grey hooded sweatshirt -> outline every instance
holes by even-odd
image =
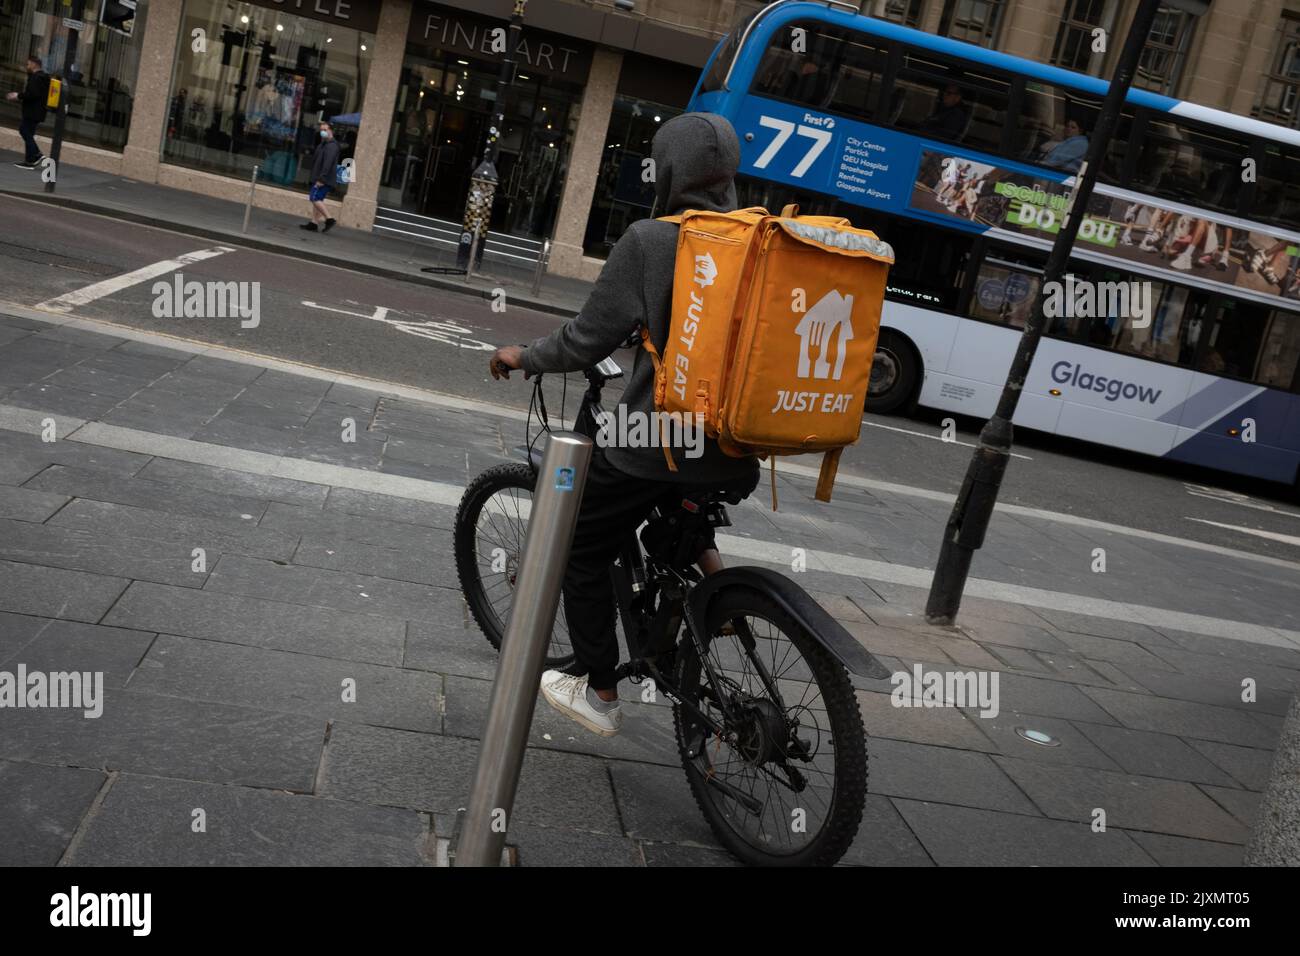
[[[537,339],[523,352],[522,367],[529,373],[584,371],[613,352],[643,325],[649,329],[654,346],[662,353],[668,334],[678,231],[677,224],[647,219],[633,223],[613,248],[591,294],[578,315],[547,336]],[[689,209],[732,211],[737,205],[734,180],[740,157],[739,140],[727,119],[712,113],[687,113],[669,120],[658,131],[652,142],[658,215],[676,214]],[[612,444],[604,449],[608,461],[620,471],[646,479],[703,485],[717,484],[757,474],[757,458],[735,458],[725,455],[714,440],[705,438],[701,456],[689,459],[681,446],[672,449],[677,472],[670,471],[660,447],[627,448]],[[628,412],[654,413],[654,370],[651,355],[639,349],[621,400]],[[620,416],[619,407],[608,407],[607,412]]]

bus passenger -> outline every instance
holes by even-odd
[[[1050,141],[1043,145],[1041,162],[1045,165],[1072,173],[1077,173],[1087,152],[1089,140],[1080,121],[1073,119],[1067,119],[1064,126],[1064,136],[1058,140]]]
[[[950,83],[945,85],[934,111],[920,127],[920,131],[932,133],[939,137],[959,142],[964,138],[971,119],[971,109],[964,101],[961,89],[956,84]]]

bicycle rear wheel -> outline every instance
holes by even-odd
[[[711,733],[683,705],[673,706],[680,755],[695,799],[720,842],[745,864],[771,866],[830,866],[842,857],[856,836],[863,812],[867,780],[866,733],[847,672],[818,642],[772,600],[753,588],[733,585],[713,600],[706,623],[708,659],[717,677],[716,684],[689,639],[679,645],[678,687],[683,696],[727,729],[730,740]]]
[[[454,527],[454,552],[459,581],[472,616],[494,648],[500,651],[513,601],[515,583],[526,537],[528,515],[536,475],[526,462],[498,464],[483,472],[470,483],[461,499]],[[545,663],[547,668],[563,668],[573,661],[564,609],[561,601]]]

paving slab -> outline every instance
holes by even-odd
[[[305,792],[312,788],[324,736],[324,722],[304,717],[105,688],[102,715],[96,719],[85,718],[81,709],[16,709],[4,713],[4,733],[0,735],[0,758],[51,764],[87,767]]]
[[[44,522],[66,504],[71,498],[64,495],[32,489],[0,484],[0,519],[39,523]],[[0,544],[4,538],[0,536]]]
[[[250,473],[207,465],[156,458],[137,473],[139,478],[184,484],[191,488],[307,507],[321,507],[330,491],[328,486]]]
[[[1238,785],[1252,791],[1263,791],[1268,783],[1274,758],[1273,751],[1244,747],[1218,742],[1189,739],[1187,743],[1232,777]]]
[[[125,478],[59,465],[53,465],[27,483],[26,487],[77,497],[165,512],[169,514],[257,521],[269,503],[262,499],[191,489],[175,482],[150,481],[139,477]]]
[[[1120,829],[1112,828],[1104,833],[1095,833],[1085,824],[910,800],[894,800],[899,812],[935,862],[941,866],[1153,866],[1152,860],[1130,836]]]
[[[332,720],[341,720],[432,732],[440,731],[443,682],[441,675],[405,669],[163,634],[159,636],[140,664],[130,686],[134,691],[259,708]]]
[[[568,828],[555,828],[517,823],[509,828],[506,839],[508,845],[517,848],[519,867],[596,867],[645,867],[646,862],[636,841],[622,836]]]
[[[1004,757],[994,757],[997,763],[1048,817],[1091,825],[1097,808],[1105,811],[1107,828],[1139,830],[1233,843],[1244,843],[1249,830],[1192,784],[1133,774],[1056,766]]]
[[[405,621],[384,616],[351,614],[327,608],[312,608],[241,596],[136,582],[130,586],[103,623],[123,627],[249,645],[343,660],[400,665],[405,641]]]
[[[1032,815],[1037,815],[1037,809],[987,755],[968,751],[872,737],[868,744],[873,793]]]
[[[419,813],[262,789],[126,774],[118,776],[68,861],[76,866],[430,866],[428,819]],[[203,810],[203,830],[195,832],[196,810]]]
[[[207,575],[206,568],[216,563],[221,555],[219,550],[205,549],[203,571],[195,571],[192,540],[178,541],[171,534],[162,539],[127,536],[107,537],[93,532],[64,527],[0,520],[0,558],[43,566],[197,588],[202,587]]]
[[[60,860],[79,825],[108,776],[100,771],[0,760],[0,831],[5,835],[0,841],[0,866],[55,866]]]
[[[1083,691],[1118,722],[1130,728],[1254,747],[1271,748],[1276,745],[1277,735],[1249,714],[1234,709],[1097,688],[1088,688]],[[1090,721],[1096,723],[1114,721]]]
[[[334,724],[323,765],[321,795],[376,805],[453,813],[468,800],[480,745],[477,740],[350,724]],[[579,755],[529,749],[526,754],[513,816],[515,822],[620,835],[622,831],[606,767],[601,760]]]
[[[981,752],[997,752],[997,747],[976,726],[976,722],[954,707],[906,708],[892,706],[890,694],[857,690],[856,695],[869,738],[884,738],[936,745]]]
[[[123,578],[0,560],[0,611],[91,622],[99,621],[122,593],[129,582]]]
[[[205,590],[246,596],[312,607],[330,608],[357,613],[381,612],[410,620],[439,621],[460,613],[462,599],[458,588],[429,586],[368,575],[279,564],[272,561],[235,555],[225,555],[214,568],[205,585]]]
[[[1161,867],[1234,867],[1243,865],[1244,846],[1199,840],[1161,834],[1134,832],[1129,834]]]
[[[48,522],[50,526],[88,533],[109,541],[117,537],[171,541],[189,545],[188,551],[200,546],[216,554],[231,552],[287,562],[299,541],[298,536],[259,527],[252,519],[179,516],[150,509],[75,498]],[[206,563],[210,570],[217,563],[215,557]]]
[[[1077,729],[1115,761],[1121,770],[1129,773],[1231,787],[1235,781],[1200,753],[1176,736],[1131,728],[1076,722]]]
[[[7,653],[0,644],[0,665],[11,672],[18,663],[24,664],[29,671],[51,672],[66,671],[102,673],[105,687],[124,687],[156,636],[147,632],[68,621],[46,620],[24,645]]]

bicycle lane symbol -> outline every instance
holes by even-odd
[[[309,300],[302,300],[301,304],[306,307],[383,323],[403,332],[460,348],[483,351],[494,351],[496,346],[480,340],[466,337],[476,330],[447,321],[427,320],[422,321],[387,318],[391,311],[388,307],[376,306],[372,314],[368,314],[322,305]]]

